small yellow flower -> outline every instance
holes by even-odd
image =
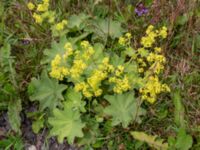
[[[161,48],[160,47],[156,47],[154,48],[155,52],[161,53],[159,52],[161,52]]]
[[[56,30],[58,31],[62,31],[64,29],[64,25],[61,23],[57,23],[56,26]]]
[[[43,17],[42,19],[41,15],[39,15],[35,13],[33,14],[33,18],[34,18],[36,23],[41,24],[43,21]]]
[[[65,76],[69,75],[69,69],[65,67],[62,67],[62,71],[61,69],[63,75]]]
[[[69,49],[73,48],[72,47],[72,44],[69,42],[67,42],[64,47],[66,50]]]
[[[83,82],[75,84],[75,89],[74,87],[75,91],[79,92],[80,91],[84,88],[85,83]]]
[[[159,34],[164,40],[167,36],[167,28],[164,26],[163,26],[159,33]]]
[[[126,43],[126,39],[124,37],[120,37],[118,43],[121,45],[125,45]]]
[[[144,72],[144,68],[139,68],[138,71],[139,73],[143,73]]]
[[[70,73],[72,74],[70,74],[72,78],[77,79],[78,79],[83,72],[84,70],[87,66],[83,61],[84,60],[74,60],[73,65],[70,70]]]
[[[63,21],[62,19],[62,23],[65,25],[69,24],[68,23],[68,21],[64,19]]]
[[[109,57],[105,57],[102,61],[103,64],[106,65],[109,63]]]
[[[67,24],[67,20],[62,20],[62,21],[58,23],[55,25],[55,29],[58,31],[62,31]]]
[[[29,10],[33,10],[35,7],[35,5],[31,2],[30,1],[27,5],[27,6]]]
[[[154,28],[154,26],[153,25],[149,25],[146,31],[146,34],[148,34],[152,32]]]
[[[48,11],[49,3],[42,3],[44,4],[39,4],[37,7],[37,11],[39,12],[43,12]]]
[[[129,32],[124,35],[129,39],[131,39],[132,36],[131,33],[130,34]]]
[[[94,92],[95,96],[97,97],[101,95],[103,91],[100,89],[98,89],[98,90]]]
[[[89,46],[89,42],[87,41],[83,41],[82,40],[81,45],[83,48],[87,48]]]

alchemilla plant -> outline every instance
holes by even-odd
[[[50,10],[50,5],[49,0],[44,0],[40,3],[36,4],[29,2],[27,5],[32,14],[34,21],[41,26],[45,25],[51,28],[52,41],[51,48],[44,50],[44,56],[42,63],[44,67],[40,77],[33,78],[29,86],[29,96],[32,101],[38,101],[40,106],[39,110],[42,115],[33,125],[34,131],[39,132],[40,129],[44,127],[44,124],[48,124],[50,129],[50,136],[56,136],[59,142],[63,142],[65,137],[70,144],[76,141],[80,145],[92,145],[96,143],[100,137],[110,133],[105,131],[107,125],[114,129],[117,126],[128,130],[131,125],[135,123],[140,124],[142,121],[142,116],[145,115],[145,107],[142,105],[149,105],[155,103],[161,93],[170,92],[169,86],[162,82],[162,74],[165,67],[166,59],[162,51],[162,44],[167,36],[167,29],[165,26],[158,28],[152,25],[148,26],[137,47],[132,46],[132,39],[134,35],[128,32],[109,39],[107,40],[112,40],[112,46],[105,44],[104,40],[92,39],[87,35],[93,35],[97,36],[94,31],[85,33],[81,31],[88,31],[88,27],[84,26],[83,20],[89,19],[92,23],[92,19],[86,15],[73,16],[69,19],[58,20],[55,11]],[[151,141],[157,146],[165,149],[168,147],[167,143],[163,144],[162,140],[158,142],[155,138]],[[80,19],[77,23],[75,29],[72,25],[68,26],[73,18]],[[141,136],[149,137],[145,135],[137,133],[137,138]],[[83,28],[77,29],[82,22]],[[112,24],[118,26],[117,22],[112,22]],[[109,37],[113,35],[108,33]],[[46,122],[44,118],[48,118]],[[78,18],[82,16],[82,19]]]

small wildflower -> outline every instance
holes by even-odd
[[[136,6],[135,11],[135,13],[139,16],[141,16],[148,13],[148,9],[143,5],[145,4],[140,3],[140,4]]]
[[[43,20],[42,16],[36,13],[34,13],[33,15],[33,19],[34,18],[36,23],[40,24],[44,21]]]
[[[35,7],[35,5],[31,2],[30,1],[27,5],[27,6],[29,10],[33,10]]]
[[[132,36],[131,33],[130,34],[129,32],[124,35],[129,39],[131,39]]]
[[[144,71],[144,69],[143,68],[139,68],[138,71],[139,73],[143,73]]]
[[[156,47],[154,48],[155,52],[160,53],[161,52],[161,48],[160,47]]]
[[[159,34],[164,40],[167,36],[167,28],[164,26],[163,26],[159,33]]]
[[[127,40],[123,37],[120,37],[118,43],[121,45],[125,45],[126,41]]]
[[[37,7],[37,11],[40,12],[44,12],[48,10],[49,4],[39,4]]]

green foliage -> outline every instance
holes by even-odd
[[[67,103],[64,103],[64,108],[63,110],[55,109],[54,108],[53,113],[54,117],[50,117],[48,121],[52,126],[52,130],[51,128],[50,135],[53,136],[57,136],[60,143],[63,142],[63,141],[66,136],[68,141],[71,145],[73,142],[75,137],[83,137],[83,133],[82,130],[85,125],[81,120],[79,111],[77,110],[73,110],[69,105],[68,107]]]
[[[142,132],[135,131],[131,132],[131,135],[137,140],[144,142],[146,142],[149,146],[158,150],[167,150],[168,148],[168,144],[163,142],[165,140],[160,139],[157,139],[157,136],[155,136],[147,135],[147,134],[143,132]]]
[[[187,14],[183,14],[183,15],[178,17],[176,23],[178,25],[182,25],[182,26],[188,22],[189,16]]]
[[[90,17],[86,15],[87,14],[81,13],[77,15],[74,15],[70,16],[69,21],[68,27],[71,29],[76,30],[82,30],[85,26],[84,25],[84,21]]]
[[[49,78],[46,72],[43,72],[40,79],[33,78],[29,86],[29,91],[30,99],[33,101],[39,101],[40,103],[40,109],[43,110],[46,108],[52,109],[59,105],[60,105],[60,101],[64,99],[62,95],[62,93],[67,87],[66,85],[60,84],[56,80],[52,79]]]
[[[155,4],[153,0],[116,0],[112,1],[92,0],[82,2],[78,0],[66,0],[50,1],[48,10],[39,12],[37,6],[45,0],[17,0],[1,0],[0,6],[0,114],[4,114],[0,118],[0,149],[12,149],[17,150],[26,149],[23,144],[22,138],[15,135],[23,135],[23,140],[29,145],[26,134],[20,132],[26,132],[26,124],[21,127],[21,123],[26,123],[28,117],[32,124],[32,129],[36,136],[45,136],[41,143],[34,143],[42,149],[50,149],[46,137],[56,136],[60,143],[66,140],[70,143],[85,149],[112,149],[143,150],[152,149],[187,150],[191,149],[198,150],[200,146],[199,127],[200,85],[199,66],[200,38],[199,34],[200,14],[198,0],[181,2],[177,1],[157,1]],[[161,39],[155,42],[152,48],[141,49],[141,37],[147,36],[144,30],[152,21],[155,28],[167,25],[169,36],[165,45]],[[69,67],[70,74],[61,80],[52,79],[49,74],[52,66],[52,60],[59,54],[62,60],[68,52],[64,47],[67,42],[71,43],[74,54],[58,65]],[[167,82],[171,89],[171,97],[167,94],[160,94],[156,96],[157,101],[152,105],[143,101],[143,97],[153,95],[160,90],[153,87],[159,83],[150,84],[147,91],[141,90],[150,77],[158,76],[162,82]],[[161,59],[153,66],[153,62],[148,63],[146,58],[154,52],[154,48],[160,46],[162,50],[158,54],[166,56],[164,75],[158,75],[153,73],[156,65]],[[71,69],[75,60],[79,60],[87,49],[89,53],[93,53],[87,61],[83,61],[87,67],[77,80],[71,77]],[[42,23],[36,23],[33,13],[44,16],[49,14],[56,19],[50,24],[48,18],[43,18]],[[134,12],[136,8],[143,5],[148,9],[147,14],[139,16]],[[99,74],[105,77],[93,90],[88,82],[96,81],[100,78]],[[26,7],[27,2],[32,2],[36,6],[32,11]],[[76,84],[85,83],[81,90],[75,90]],[[118,67],[124,69],[121,75],[116,76]],[[88,41],[90,46],[84,49],[81,43]],[[126,76],[130,85],[122,83],[122,79]],[[123,87],[118,93],[113,90],[118,85]],[[152,32],[146,40],[151,43],[153,36]],[[114,71],[109,71],[103,68],[114,66]],[[109,64],[102,63],[105,58],[109,58]],[[67,21],[62,31],[62,19]],[[145,72],[151,64],[152,66],[147,75]],[[161,135],[163,140],[150,134]],[[171,131],[176,127],[181,128],[176,132]],[[128,34],[123,33],[127,31],[132,36],[128,39]],[[124,92],[124,85],[130,88]],[[56,65],[55,71],[61,69]],[[95,71],[99,75],[93,76]],[[97,86],[100,90],[95,92]],[[168,139],[167,144],[163,139]],[[90,51],[92,46],[94,53]],[[176,79],[170,81],[171,77]],[[155,29],[157,35],[159,31]],[[80,56],[75,55],[80,52]],[[154,59],[159,59],[158,55]],[[140,130],[145,132],[136,132]]]
[[[32,129],[34,133],[39,133],[40,129],[42,129],[44,126],[44,121],[45,121],[43,117],[38,117],[40,118],[36,118],[38,119],[32,123]]]
[[[60,38],[59,42],[55,41],[53,41],[51,45],[51,49],[45,49],[44,52],[44,57],[42,61],[42,64],[46,64],[51,62],[53,58],[57,55],[55,54],[61,54],[63,55],[65,51],[63,48],[66,42],[68,42],[68,39],[67,41],[66,36],[65,38],[64,36]]]
[[[174,120],[177,125],[181,127],[184,127],[185,126],[185,122],[184,115],[185,110],[181,100],[180,90],[179,92],[178,90],[176,91],[172,94],[173,102],[175,107],[174,116]]]
[[[176,139],[173,137],[169,137],[168,141],[170,148],[170,149],[185,150],[189,150],[192,146],[193,140],[191,136],[187,134],[184,128],[180,128],[178,132],[178,134],[176,138]]]
[[[140,116],[141,115],[142,115],[144,111],[143,110],[138,104],[138,103],[135,98],[133,92],[128,92],[130,93],[126,93],[118,95],[107,95],[106,94],[105,99],[111,104],[105,108],[104,113],[107,115],[112,116],[112,125],[115,126],[120,124],[121,123],[124,128],[127,128],[130,123],[134,120],[138,120]]]
[[[100,35],[102,35],[103,38],[109,35],[110,37],[114,39],[119,37],[122,36],[123,31],[124,31],[122,27],[121,28],[121,23],[113,20],[99,19],[97,21],[98,30],[97,30]]]
[[[0,103],[3,103],[0,105],[6,105],[7,107],[9,122],[12,129],[13,130],[18,133],[20,134],[21,132],[20,128],[21,124],[20,111],[21,113],[22,108],[21,104],[21,100],[19,96],[19,93],[17,93],[18,89],[16,78],[16,72],[14,67],[15,63],[15,61],[13,57],[11,55],[11,47],[9,43],[5,43],[0,49],[0,69],[2,70],[0,84],[1,87],[0,92]]]
[[[82,94],[80,92],[76,92],[74,89],[70,88],[69,87],[66,93],[65,98],[67,101],[65,102],[68,107],[70,107],[75,110],[80,110],[82,112],[86,112],[85,108],[86,102],[84,101],[82,101]]]
[[[96,120],[95,118],[90,118],[92,117],[88,115],[83,117],[83,122],[85,122],[86,123],[84,132],[84,136],[82,138],[78,138],[78,145],[81,146],[89,145],[93,145],[97,143],[98,143],[98,138],[100,134],[99,124]]]
[[[19,99],[15,99],[15,101],[10,101],[8,105],[8,112],[9,122],[13,130],[19,133],[21,133],[20,127],[21,125],[21,121],[20,112],[22,111],[21,100]]]
[[[13,149],[14,150],[21,150],[25,147],[24,146],[23,142],[21,138],[17,136],[11,136],[7,137],[7,139],[1,140],[0,141],[0,149],[7,150]]]

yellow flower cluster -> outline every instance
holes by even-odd
[[[160,35],[163,39],[167,37],[167,29],[164,25],[161,30],[159,32],[159,37]]]
[[[92,46],[87,41],[83,41],[82,43],[81,41],[82,50],[82,54],[79,49],[75,51],[73,48],[71,43],[69,42],[65,43],[64,48],[65,52],[62,56],[57,54],[51,63],[51,69],[50,76],[59,80],[63,80],[66,77],[71,77],[75,83],[74,82],[76,91],[83,91],[84,96],[89,97],[93,96],[92,93],[89,92],[90,85],[87,83],[83,82],[79,82],[80,77],[85,69],[88,67],[86,61],[93,53],[94,55],[94,50]],[[73,58],[73,63],[70,65],[66,66],[68,59],[71,55]],[[101,95],[102,91],[100,89],[96,89],[94,92],[96,96],[97,96]],[[100,72],[96,72],[95,75],[96,77],[98,74],[98,79],[102,78],[101,74],[98,73]],[[85,57],[86,55],[87,57],[87,58]]]
[[[54,14],[48,12],[50,11],[48,11],[49,5],[49,0],[43,0],[42,3],[37,5],[37,6],[31,2],[28,3],[27,6],[29,10],[34,10],[36,8],[35,12],[33,13],[33,17],[35,20],[35,22],[41,24],[45,18],[51,18],[52,21],[52,15]]]
[[[143,73],[144,75],[144,79],[145,83],[144,87],[140,88],[140,91],[142,99],[145,100],[149,101],[150,103],[154,103],[156,100],[157,95],[161,93],[162,92],[168,92],[170,91],[169,87],[165,84],[161,84],[159,80],[158,76],[164,69],[164,65],[166,61],[166,58],[161,54],[162,50],[160,47],[154,47],[152,52],[149,48],[151,48],[156,41],[156,38],[160,37],[162,38],[166,38],[167,36],[167,28],[163,26],[160,30],[156,30],[155,31],[154,26],[150,25],[147,29],[146,32],[146,36],[142,37],[141,43],[143,47],[138,49],[137,53],[139,58],[137,58],[138,67],[138,72]]]
[[[123,78],[117,77],[116,76],[109,78],[109,82],[112,83],[116,84],[115,85],[113,89],[114,92],[118,94],[120,94],[127,91],[131,88],[129,80],[127,76],[125,75]]]
[[[88,41],[82,41],[81,44],[82,48],[84,51],[83,56],[82,56],[85,60],[89,60],[89,59],[94,53],[95,52],[92,46],[91,47]]]
[[[54,29],[58,31],[63,31],[65,26],[67,25],[67,20],[62,20],[61,22],[55,23],[55,17],[56,19],[55,14],[56,14],[55,11],[50,11],[49,8],[49,0],[42,0],[42,3],[41,3],[37,5],[36,5],[31,2],[28,3],[27,6],[29,10],[34,11],[33,16],[34,19],[36,23],[41,24],[43,23],[46,18],[50,24],[51,26],[52,24],[52,29]]]
[[[89,90],[89,86],[86,82],[83,82],[75,84],[75,88],[74,86],[75,91],[82,91],[84,96],[88,98],[92,97],[92,94]]]
[[[68,23],[67,20],[62,20],[62,21],[56,24],[55,27],[57,31],[62,31],[67,24]]]
[[[141,88],[139,92],[142,94],[142,98],[143,100],[147,100],[148,102],[153,103],[156,101],[157,95],[161,93],[162,92],[170,92],[170,88],[165,84],[161,84],[159,81],[158,77],[156,76],[151,76],[149,77],[148,77],[146,85],[142,88]]]
[[[103,93],[103,91],[100,87],[103,80],[105,80],[108,76],[109,71],[114,70],[114,68],[113,66],[109,64],[109,59],[110,58],[106,57],[102,60],[102,64],[98,65],[97,69],[94,70],[90,77],[88,77],[86,82],[82,82],[77,84],[75,84],[75,90],[78,91],[82,91],[84,96],[89,97],[87,98],[94,96],[98,97],[99,96]],[[84,44],[83,42],[82,44]]]
[[[30,1],[27,5],[27,6],[29,10],[33,10],[35,7],[35,5],[31,2]]]
[[[151,64],[149,69],[152,70],[153,70],[154,73],[158,74],[164,69],[164,65],[166,61],[165,57],[163,55],[154,53],[150,53],[148,57],[147,58],[147,62],[148,60],[149,64]]]
[[[59,80],[63,80],[63,78],[69,74],[69,70],[68,68],[61,65],[62,63],[62,58],[58,53],[52,61],[51,64],[51,69],[52,69],[50,73],[50,76]]]
[[[80,77],[84,70],[86,69],[87,65],[82,58],[80,54],[81,53],[75,53],[72,46],[70,42],[68,42],[64,45],[65,53],[61,56],[57,54],[53,60],[52,59],[51,65],[51,69],[50,76],[59,80],[63,80],[63,78],[69,75],[75,80],[79,80]],[[69,56],[70,56],[73,55],[75,56],[71,68],[68,68],[64,65],[66,65],[66,62]],[[86,48],[90,48],[89,49],[84,51],[84,53],[88,51],[91,51],[91,47],[88,42],[88,44]]]
[[[84,60],[78,59],[73,61],[73,65],[70,70],[71,76],[73,79],[78,79],[83,72],[86,68],[88,66],[82,61]]]
[[[163,39],[167,37],[167,28],[165,26],[163,27],[159,30],[154,30],[154,26],[152,25],[151,25],[147,28],[146,32],[146,36],[142,37],[141,41],[141,45],[146,48],[148,48],[152,47],[155,42],[157,37],[162,37]]]
[[[126,33],[125,36],[120,37],[118,41],[119,44],[123,46],[129,45],[130,43],[130,41],[132,37],[131,33]]]
[[[155,30],[153,26],[149,26],[146,31],[146,35],[142,39],[142,47],[135,52],[134,52],[136,57],[130,59],[130,63],[134,59],[138,67],[140,78],[137,78],[138,81],[134,80],[129,69],[125,68],[124,64],[116,66],[112,66],[110,59],[107,55],[96,62],[92,59],[95,51],[88,41],[82,41],[77,49],[73,49],[71,43],[67,42],[64,46],[65,52],[62,56],[57,54],[51,63],[51,71],[50,73],[51,77],[55,78],[62,81],[65,77],[70,78],[74,85],[74,89],[83,93],[84,96],[88,98],[101,96],[105,89],[111,89],[115,93],[120,94],[127,91],[132,89],[134,85],[138,83],[140,88],[135,88],[138,89],[142,99],[147,101],[151,103],[155,102],[158,94],[165,91],[169,92],[170,90],[166,84],[162,84],[159,80],[158,75],[163,71],[166,60],[162,54],[162,49],[159,47],[153,47],[153,45],[156,41],[157,38],[166,38],[167,31],[166,27],[163,27],[159,30]],[[125,46],[126,50],[130,47],[131,33],[126,34],[118,40],[119,44]],[[108,85],[109,82],[109,88],[103,87]]]
[[[63,56],[64,60],[67,60],[68,57],[72,55],[73,55],[73,48],[70,42],[67,42],[64,47],[65,51],[64,55]]]
[[[102,70],[95,70],[91,76],[91,77],[88,78],[87,81],[90,86],[94,92],[98,91],[99,89],[99,87],[102,81],[105,80],[106,76],[107,78],[107,72],[103,72]],[[94,96],[98,96],[100,95],[96,95]]]
[[[85,97],[89,98],[93,96],[97,97],[103,94],[103,89],[101,88],[103,81],[107,80],[111,83],[113,83],[113,91],[116,93],[121,93],[129,90],[131,87],[129,83],[129,79],[128,78],[124,72],[124,66],[120,65],[115,68],[114,66],[109,63],[110,59],[109,57],[104,57],[100,63],[96,64],[96,69],[93,70],[89,76],[84,79],[80,77],[84,74],[84,70],[91,67],[92,64],[88,64],[88,62],[91,62],[92,57],[95,52],[93,47],[90,45],[88,41],[82,41],[80,45],[81,45],[81,49],[79,50],[73,50],[72,46],[68,41],[64,46],[65,52],[62,56],[57,54],[51,63],[51,69],[50,76],[59,80],[63,80],[66,76],[74,80],[71,81],[74,83],[74,89],[77,91],[81,91]],[[71,65],[66,65],[68,60],[69,56],[72,56],[73,62]]]
[[[49,5],[49,0],[42,0],[44,1],[40,4],[38,4],[37,9],[38,12],[44,12],[48,11]]]
[[[64,47],[65,51],[65,52],[61,58],[61,55],[57,54],[53,60],[51,62],[51,69],[50,76],[59,80],[63,80],[64,78],[64,77],[68,76],[71,72],[69,71],[71,71],[65,64],[66,61],[69,56],[73,54],[73,50],[72,46],[70,42],[67,42]]]

